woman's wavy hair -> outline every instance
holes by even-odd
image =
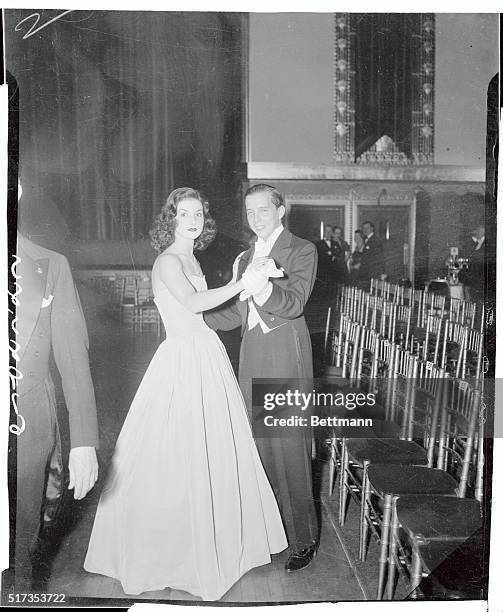
[[[187,199],[195,199],[202,203],[204,215],[204,224],[203,229],[199,237],[194,240],[194,250],[202,250],[206,249],[216,236],[217,231],[216,224],[209,212],[209,204],[199,191],[188,187],[182,187],[173,190],[169,195],[166,202],[162,208],[160,213],[155,219],[152,230],[150,231],[151,245],[159,253],[163,251],[174,242],[175,238],[176,220],[177,209],[180,202]]]

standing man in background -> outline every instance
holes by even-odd
[[[365,238],[365,245],[362,253],[360,275],[367,289],[370,285],[371,279],[378,278],[382,278],[385,274],[384,252],[382,243],[375,233],[375,228],[372,223],[367,221],[362,224],[362,231]]]
[[[333,228],[330,224],[323,227],[323,239],[315,243],[318,254],[318,264],[315,294],[325,298],[329,296],[331,288],[335,281],[334,251],[333,232]]]
[[[343,229],[339,226],[334,226],[332,234],[333,238],[332,240],[333,248],[332,247],[333,255],[333,262],[335,277],[336,284],[347,284],[349,275],[347,264],[350,254],[350,246],[343,238]]]
[[[470,243],[465,249],[464,257],[468,257],[470,261],[468,270],[461,275],[461,279],[468,289],[470,294],[469,299],[476,301],[483,302],[485,296],[486,274],[486,252],[485,229],[484,225],[478,225],[472,230]]]

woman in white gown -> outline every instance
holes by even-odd
[[[152,269],[153,292],[166,330],[166,337],[155,354],[138,389],[118,439],[107,481],[101,496],[84,565],[85,570],[115,578],[120,581],[125,592],[132,595],[168,587],[186,591],[207,600],[218,600],[245,573],[254,567],[269,563],[270,555],[286,549],[287,542],[278,508],[253,440],[243,399],[226,351],[216,334],[204,322],[202,312],[215,307],[247,288],[247,280],[257,281],[261,266],[260,261],[246,272],[244,279],[209,291],[192,250],[206,247],[216,233],[207,205],[196,190],[181,187],[170,194],[152,232],[152,243],[160,253]]]

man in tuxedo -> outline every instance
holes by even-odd
[[[362,253],[360,273],[362,279],[368,287],[372,278],[382,278],[385,274],[384,252],[382,243],[375,233],[375,228],[372,223],[367,221],[362,224],[362,231],[365,237],[365,242],[364,249]]]
[[[334,226],[332,234],[332,243],[333,263],[336,283],[341,284],[347,284],[349,274],[348,271],[347,262],[350,252],[350,246],[343,238],[343,229],[339,226]]]
[[[464,250],[464,256],[469,258],[470,262],[468,270],[460,277],[469,290],[471,300],[483,302],[485,294],[486,272],[486,252],[485,229],[484,225],[478,225],[472,232],[470,241],[468,245]]]
[[[51,352],[60,375],[68,413],[71,448],[69,458],[69,489],[74,489],[74,499],[82,499],[94,485],[98,475],[98,467],[95,449],[99,446],[95,396],[89,368],[87,330],[79,299],[66,257],[39,246],[18,232],[16,278],[21,291],[17,297],[19,303],[16,309],[16,366],[19,376],[17,383],[17,428],[10,426],[17,445],[16,535],[15,542],[15,585],[18,592],[31,589],[33,555],[38,541],[43,514],[47,514],[46,496],[51,496],[54,503],[62,494],[58,487],[63,483],[60,439],[56,413],[55,393],[49,370]]]
[[[318,263],[316,285],[315,293],[321,297],[327,297],[335,281],[334,252],[334,246],[332,238],[333,230],[332,225],[325,225],[324,230],[323,239],[315,243],[318,255]]]
[[[252,403],[252,378],[267,378],[309,379],[313,374],[311,342],[303,311],[312,290],[316,275],[317,253],[314,244],[295,236],[283,227],[282,220],[285,214],[285,204],[282,194],[272,186],[261,184],[252,187],[245,193],[245,205],[248,224],[256,236],[250,248],[238,256],[234,264],[235,278],[239,279],[250,263],[260,257],[271,257],[284,272],[284,277],[268,280],[262,276],[247,301],[236,299],[222,308],[204,315],[208,325],[214,329],[228,330],[241,326],[242,340],[240,353],[239,382],[251,417]],[[291,552],[285,568],[289,572],[305,568],[313,559],[317,550],[317,522],[312,490],[311,456],[312,432],[310,427],[294,427],[288,437],[259,437],[256,442],[263,464],[277,499],[286,529]]]

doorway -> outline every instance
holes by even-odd
[[[345,205],[334,205],[331,201],[326,204],[296,203],[288,203],[287,212],[287,225],[289,230],[294,234],[309,241],[316,242],[322,239],[322,229],[328,225],[333,226],[339,226],[343,228],[343,236],[350,243],[346,235],[345,220]]]
[[[376,236],[382,241],[385,260],[385,269],[389,281],[395,282],[408,277],[412,282],[410,267],[412,254],[411,235],[411,206],[390,204],[377,205],[373,204],[359,204],[357,208],[357,227],[361,228],[362,224],[367,221],[374,225]]]

